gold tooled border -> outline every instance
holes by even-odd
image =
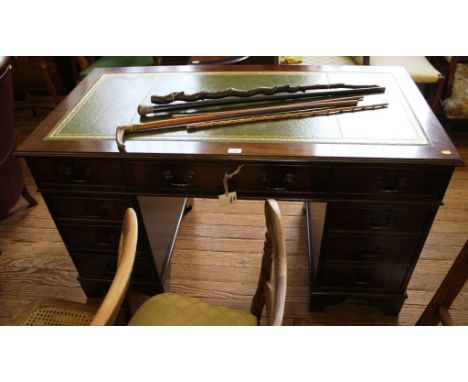
[[[63,117],[59,121],[53,129],[49,133],[45,138],[45,140],[57,140],[80,139],[84,140],[89,139],[112,139],[112,136],[102,136],[96,135],[92,136],[84,134],[71,134],[59,135],[69,121],[79,112],[84,104],[95,92],[98,87],[107,79],[111,76],[131,76],[135,74],[146,75],[154,77],[156,81],[155,73],[115,73],[113,74],[103,74],[92,86],[88,91],[68,113]],[[150,86],[149,92],[153,86],[154,80]]]
[[[270,71],[254,71],[238,72],[235,71],[231,72],[172,72],[150,73],[111,73],[103,74],[92,86],[88,91],[70,111],[64,116],[43,140],[115,140],[115,135],[96,135],[92,136],[87,134],[72,134],[60,135],[60,133],[66,125],[81,109],[84,104],[94,93],[104,80],[111,77],[149,76],[154,78],[145,97],[152,89],[158,77],[169,75],[207,75],[211,76],[222,75],[250,75],[254,74],[267,75],[290,75],[309,76],[312,74],[328,76],[330,74],[335,74],[356,73],[354,72],[301,72],[297,71],[293,72],[285,71],[276,72]],[[145,136],[144,140],[177,141],[228,142],[275,143],[341,143],[343,138],[330,138],[325,141],[314,138],[305,138],[285,137],[276,135],[267,137],[261,136],[250,135],[243,137],[236,136],[208,137],[182,137],[172,136],[168,137],[156,136]],[[407,142],[392,142],[391,145],[428,145],[430,141],[412,110],[408,110],[407,105],[402,105],[403,109],[413,118],[411,118],[420,128],[416,129],[417,141],[425,140],[425,143]],[[357,142],[348,141],[349,144],[383,144],[380,142],[368,142],[364,139],[360,138]],[[391,76],[394,80],[393,73],[387,72],[386,74]],[[394,81],[398,88],[400,88],[398,82]],[[127,139],[133,139],[130,135]]]

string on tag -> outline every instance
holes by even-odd
[[[239,165],[233,172],[229,173],[226,172],[223,179],[223,184],[226,197],[227,196],[229,192],[228,185],[228,180],[235,176],[236,175],[240,172],[243,166],[244,165]]]

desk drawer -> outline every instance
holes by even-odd
[[[57,226],[69,250],[81,250],[106,252],[117,255],[121,230],[121,226],[110,227],[112,226],[92,226],[69,224]],[[137,249],[137,253],[147,252],[147,247],[143,239],[143,235],[139,235]]]
[[[402,287],[407,269],[406,267],[391,266],[383,264],[376,266],[364,266],[356,264],[349,264],[345,265],[328,263],[324,266],[320,272],[318,286],[325,288],[331,288],[361,290],[380,290],[397,291]]]
[[[420,236],[411,236],[407,237],[403,236],[357,235],[338,234],[329,234],[323,247],[323,252],[322,256],[327,260],[361,262],[381,262],[390,263],[409,264],[413,258],[420,242]]]
[[[244,193],[250,195],[254,195],[260,193],[265,194],[265,192],[275,195],[277,193],[291,194],[298,193],[306,194],[315,193],[327,193],[329,185],[330,169],[328,166],[307,166],[279,165],[271,166],[269,165],[253,164],[244,166],[239,174],[228,183],[240,193]]]
[[[117,256],[88,254],[72,254],[71,257],[80,275],[84,277],[103,277],[114,278],[117,267]],[[133,279],[148,280],[152,280],[156,279],[155,269],[151,259],[140,257],[136,257],[131,278]]]
[[[49,207],[54,215],[55,218],[62,219],[66,219],[107,220],[111,221],[122,222],[125,211],[130,207],[134,207],[132,200],[122,199],[83,198],[59,197],[51,197],[44,195]]]
[[[179,164],[167,163],[153,164],[149,162],[134,162],[126,163],[125,168],[128,183],[131,187],[181,191],[186,190],[190,193],[196,193],[200,195],[217,195],[224,192],[223,181],[225,174],[237,170],[238,164],[221,164],[207,163]],[[229,181],[229,189],[245,195],[252,195],[269,193],[273,195],[293,193],[324,193],[328,191],[330,170],[329,166],[311,166],[279,165],[245,164],[237,175],[233,176]]]
[[[397,167],[393,168],[388,168],[365,166],[336,166],[333,170],[333,183],[334,189],[337,194],[358,194],[381,198],[389,198],[420,197],[435,198],[443,193],[448,183],[450,176],[446,169],[434,168],[401,168]]]
[[[36,181],[40,187],[51,186],[51,185],[80,187],[103,186],[124,187],[124,178],[119,161],[96,159],[90,160],[86,159],[36,158],[28,161],[31,170],[35,177]]]
[[[400,207],[386,205],[370,207],[356,207],[346,204],[330,203],[328,207],[327,216],[327,222],[329,230],[363,230],[375,232],[409,232],[420,233],[424,230],[434,211],[433,207],[411,208]]]
[[[125,164],[125,171],[128,185],[137,188],[157,190],[169,190],[212,191],[216,193],[221,193],[223,186],[223,178],[225,173],[230,167],[220,164],[205,164],[189,163],[185,164],[163,163],[154,164],[150,162],[131,161]]]

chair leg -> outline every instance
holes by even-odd
[[[38,204],[37,200],[32,196],[26,186],[24,186],[22,192],[22,197],[28,202],[30,207],[34,206]]]

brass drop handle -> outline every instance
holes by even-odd
[[[363,287],[370,286],[372,283],[372,274],[367,271],[360,271],[353,277],[352,284],[357,287]]]
[[[168,182],[169,182],[172,187],[183,188],[187,188],[191,187],[195,176],[195,174],[193,171],[189,171],[185,176],[185,180],[179,181],[174,181],[174,177],[171,171],[167,170],[163,172],[163,178]]]
[[[271,180],[271,178],[267,173],[263,173],[261,179],[261,180],[265,185],[266,190],[271,191],[285,191],[291,189],[291,188],[293,181],[293,174],[289,173],[285,174],[285,175],[282,180],[281,185],[277,186],[270,186],[269,184]]]
[[[359,254],[362,258],[371,259],[378,257],[382,249],[381,247],[377,246],[374,248],[366,248],[364,244],[360,244],[356,247],[355,247]]]
[[[100,234],[96,234],[96,236],[97,246],[106,248],[113,247],[116,245],[117,234],[113,233],[109,233],[111,234],[103,235],[106,237],[102,237]]]
[[[367,219],[367,228],[373,230],[386,230],[390,228],[391,220],[391,218],[387,216],[381,218],[373,216],[368,216]]]
[[[364,258],[371,259],[378,257],[378,251],[362,251],[361,253],[360,251],[360,256]]]
[[[385,184],[384,179],[380,177],[376,178],[377,191],[381,193],[392,194],[400,193],[406,187],[407,183],[407,179],[403,177],[399,179],[394,187],[386,187]]]
[[[367,281],[353,281],[353,285],[361,287],[368,286],[369,284],[369,282]]]
[[[70,180],[70,182],[77,184],[85,184],[89,183],[93,175],[93,170],[90,168],[82,168],[77,165],[73,165],[75,166],[66,166],[64,170],[64,173],[66,177]]]
[[[80,210],[85,218],[94,218],[98,219],[104,217],[106,213],[106,209],[105,207],[101,205],[97,208],[96,207],[96,211],[91,211],[91,208],[87,205],[80,205]]]

